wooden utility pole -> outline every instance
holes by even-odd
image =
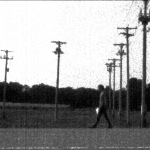
[[[144,0],[144,14],[143,14],[141,9],[139,16],[139,21],[141,21],[143,25],[143,72],[142,87],[142,93],[141,108],[141,127],[146,127],[146,115],[147,111],[146,100],[146,54],[147,38],[147,32],[146,27],[148,23],[150,20],[150,13],[148,16],[147,13],[147,8],[148,0]]]
[[[54,41],[51,42],[54,43],[55,43],[59,46],[55,49],[57,50],[53,52],[57,55],[58,53],[58,57],[57,70],[57,77],[56,86],[55,101],[55,122],[57,119],[58,115],[57,112],[58,114],[57,109],[58,105],[57,107],[58,103],[58,96],[59,82],[59,75],[60,61],[60,54],[64,54],[61,50],[61,46],[62,44],[66,44],[66,42]]]
[[[119,99],[119,121],[121,119],[122,107],[122,59],[123,55],[127,55],[126,54],[123,49],[123,46],[127,45],[122,43],[120,44],[114,44],[114,46],[120,46],[120,50],[118,51],[117,55],[120,55],[120,86]]]
[[[4,50],[0,50],[3,51],[7,54],[2,57],[0,57],[1,59],[5,59],[6,60],[5,67],[5,71],[4,84],[3,97],[3,116],[2,114],[4,120],[6,118],[5,114],[5,110],[6,98],[6,94],[7,80],[7,72],[9,72],[9,68],[7,68],[8,64],[8,60],[12,60],[14,58],[8,58],[8,53],[13,51]]]
[[[112,67],[112,63],[108,63],[110,64],[106,63],[107,69],[107,70],[109,73],[109,113],[111,113],[111,79]]]
[[[112,65],[114,73],[113,80],[113,104],[112,115],[114,119],[115,113],[115,71],[116,67],[120,67],[116,65],[116,61],[120,60],[119,61],[121,60],[119,59],[109,59],[107,60],[112,60],[113,61],[113,65]]]
[[[129,38],[130,36],[134,36],[134,34],[129,34],[129,30],[136,29],[138,28],[131,28],[128,27],[124,28],[116,28],[118,29],[122,29],[120,30],[124,29],[126,31],[119,34],[123,34],[126,38],[126,40],[127,44],[126,42],[127,52],[127,101],[126,99],[127,102],[126,108],[127,106],[126,110],[127,120],[127,125],[129,125],[129,107],[130,99],[130,95],[129,86],[130,88],[129,81]]]

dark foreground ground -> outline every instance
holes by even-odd
[[[60,108],[58,113],[59,117],[57,121],[55,121],[55,113],[54,108],[33,107],[6,107],[6,118],[4,121],[2,118],[2,110],[0,107],[0,149],[29,149],[33,150],[38,149],[44,149],[71,150],[69,149],[93,150],[97,149],[104,150],[128,150],[130,149],[135,150],[139,149],[141,150],[150,149],[150,133],[149,124],[150,126],[149,112],[147,115],[147,119],[148,127],[144,129],[140,129],[140,112],[132,112],[130,115],[130,127],[126,127],[126,119],[124,115],[123,115],[121,123],[120,123],[116,112],[114,120],[111,115],[110,117],[113,125],[113,129],[107,129],[107,123],[102,116],[102,118],[98,128],[94,129],[87,128],[92,125],[96,118],[95,109],[77,109],[73,111],[69,108]]]

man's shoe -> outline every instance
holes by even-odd
[[[92,125],[94,126],[88,127],[91,128],[96,128],[96,125]]]
[[[112,125],[109,125],[108,128],[112,128]]]

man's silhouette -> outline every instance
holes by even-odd
[[[99,106],[99,110],[97,115],[97,119],[95,123],[91,128],[96,128],[100,120],[101,115],[103,114],[108,123],[108,128],[112,128],[112,125],[108,117],[107,112],[107,102],[104,86],[103,85],[99,85],[98,88],[98,89],[100,93]]]

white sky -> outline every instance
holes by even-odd
[[[141,23],[138,23],[138,17],[139,11],[143,6],[143,1],[54,1],[8,1],[0,1],[0,50],[9,50],[14,52],[9,54],[10,58],[13,55],[14,59],[9,61],[8,66],[11,70],[8,74],[8,81],[18,82],[30,85],[44,83],[52,86],[56,86],[57,64],[57,56],[53,52],[57,45],[56,45],[50,41],[60,41],[67,42],[67,44],[62,46],[63,55],[61,55],[60,62],[60,87],[65,87],[69,86],[74,88],[81,87],[97,88],[98,84],[108,85],[108,73],[105,65],[108,61],[109,58],[120,58],[116,54],[119,48],[112,45],[115,43],[127,42],[124,36],[118,34],[124,30],[117,30],[117,27],[127,27],[125,26],[133,27],[137,26],[139,30],[131,30],[130,33],[135,33],[135,37],[130,37],[130,77],[142,78],[142,27]],[[123,88],[126,84],[126,55],[123,58]],[[0,81],[4,81],[4,72],[5,62],[2,58],[0,61],[0,68],[1,72],[0,77]],[[150,54],[148,50],[147,55],[147,82],[150,82],[149,69],[150,64],[149,60]],[[119,88],[119,68],[116,69],[116,87]],[[147,34],[148,40],[147,46],[149,50],[149,33]],[[4,54],[4,52],[0,52],[0,56]]]

